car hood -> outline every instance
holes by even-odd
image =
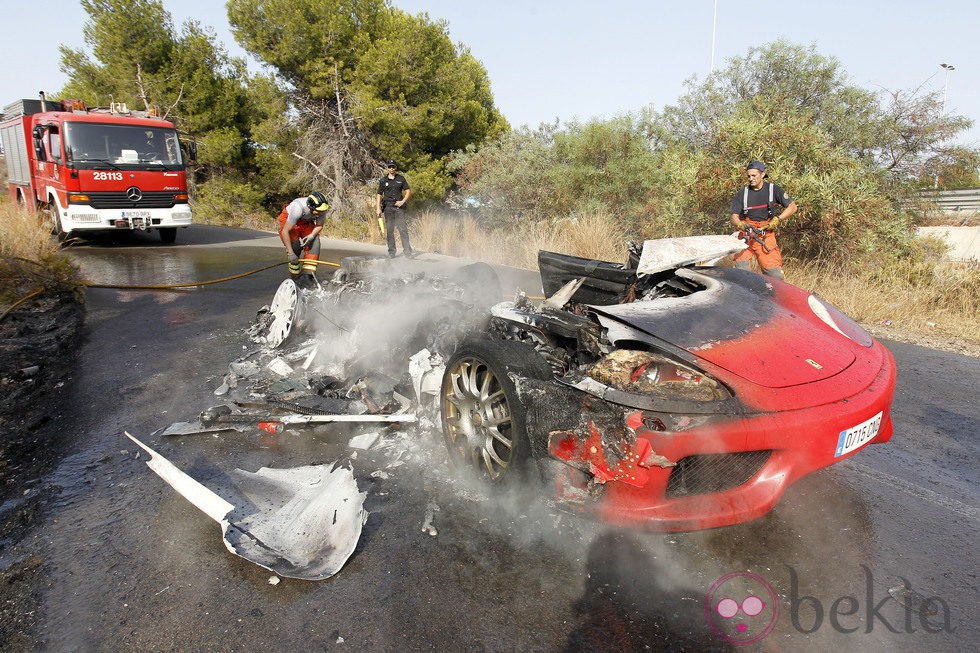
[[[727,268],[680,268],[675,274],[703,285],[705,289],[684,297],[659,299],[607,306],[589,306],[609,329],[609,325],[603,316],[671,344],[753,383],[772,388],[788,387],[826,379],[846,369],[856,358],[845,337],[776,301],[773,284],[760,275]],[[610,340],[627,340],[629,335],[611,328]]]
[[[746,249],[746,243],[731,235],[703,235],[660,239],[644,241],[642,251],[636,271],[637,276],[654,274],[674,268],[717,259]]]

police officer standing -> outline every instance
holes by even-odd
[[[743,232],[739,235],[748,243],[748,248],[738,253],[733,260],[738,268],[749,269],[751,258],[756,257],[764,274],[779,279],[784,279],[781,256],[775,236],[775,230],[781,221],[789,218],[797,212],[797,205],[781,187],[764,180],[768,177],[765,165],[759,161],[751,161],[746,167],[747,185],[732,200],[730,206],[732,223]],[[761,234],[757,240],[746,236],[750,228]],[[781,209],[776,215],[776,206]]]
[[[407,181],[404,176],[398,173],[398,167],[395,161],[387,161],[387,174],[380,179],[377,192],[376,209],[378,218],[384,215],[385,228],[389,257],[396,257],[395,228],[399,231],[404,254],[411,259],[415,257],[410,244],[404,205],[411,195],[411,190]]]

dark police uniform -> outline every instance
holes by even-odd
[[[400,201],[405,193],[410,187],[404,176],[396,172],[393,179],[386,174],[380,178],[377,194],[381,196],[382,208],[385,220],[385,226],[388,250],[390,256],[394,256],[396,251],[395,232],[396,227],[399,232],[403,251],[407,256],[412,254],[412,249],[409,240],[406,215],[404,208],[396,206],[395,202]]]

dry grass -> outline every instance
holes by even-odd
[[[887,324],[890,330],[883,335],[905,339],[919,334],[933,347],[937,337],[965,343],[960,350],[973,352],[980,348],[978,317],[980,313],[980,266],[939,261],[929,252],[927,244],[919,257],[887,262],[879,261],[876,268],[858,272],[819,264],[786,261],[786,273],[789,281],[823,297],[849,315],[872,328]],[[546,223],[529,224],[519,232],[511,230],[483,230],[470,217],[427,213],[418,216],[412,223],[412,243],[416,248],[534,270],[537,265],[537,251],[542,249],[614,262],[625,261],[624,231],[614,218],[604,215],[581,215]]]
[[[58,243],[51,235],[49,226],[40,214],[31,214],[5,200],[0,202],[0,302],[12,303],[35,290],[63,290],[77,285],[78,271],[66,256],[59,250]]]
[[[888,326],[899,332],[909,332],[931,337],[944,337],[980,346],[980,330],[977,325],[980,314],[980,265],[949,262],[930,264],[910,260],[896,263],[883,263],[881,268],[857,274],[816,264],[796,264],[787,267],[787,277],[793,283],[818,294],[861,323],[875,327]]]
[[[624,261],[626,257],[625,241],[619,234],[623,231],[613,218],[602,214],[578,215],[549,222],[530,223],[518,231],[511,229],[484,230],[470,217],[464,214],[454,215],[423,213],[412,220],[411,235],[413,247],[420,250],[432,251],[454,256],[466,257],[528,269],[537,269],[537,252],[542,249],[584,257],[616,262]]]
[[[224,226],[263,231],[268,231],[277,229],[276,216],[257,212],[249,212],[238,216],[236,220],[229,222],[208,222],[208,224],[219,224]],[[198,215],[195,215],[195,221]]]

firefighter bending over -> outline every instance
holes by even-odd
[[[742,232],[738,236],[747,242],[748,247],[733,258],[737,268],[749,269],[751,258],[756,257],[764,274],[780,279],[784,279],[780,250],[776,241],[775,230],[782,221],[787,219],[797,212],[797,205],[781,187],[765,180],[768,176],[765,165],[758,161],[751,161],[746,167],[747,185],[732,200],[730,206],[732,223]],[[781,207],[779,214],[775,214],[776,206]]]
[[[322,230],[325,218],[325,214],[329,207],[325,197],[321,192],[314,192],[305,198],[297,198],[284,207],[278,217],[280,237],[287,250],[289,261],[289,273],[294,280],[304,285],[313,281],[320,252],[320,244],[319,235]]]

